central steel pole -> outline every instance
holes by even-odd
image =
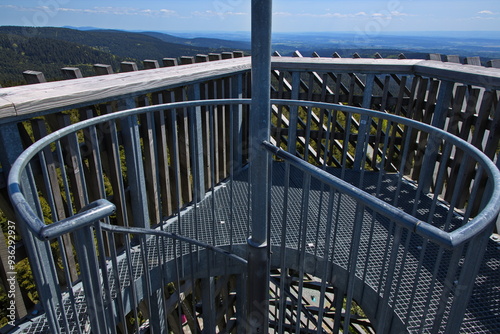
[[[269,179],[269,167],[270,159],[269,155],[262,146],[263,141],[269,140],[270,132],[270,89],[271,55],[272,5],[272,0],[252,0],[252,101],[250,113],[250,173],[251,195],[251,236],[248,241],[247,329],[246,333],[268,333],[269,319],[269,247],[268,243],[269,197],[268,189]]]

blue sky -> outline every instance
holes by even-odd
[[[360,0],[315,0],[311,1],[295,0],[273,0],[273,28],[275,32],[350,31],[369,33],[416,31],[493,31],[500,32],[500,0]],[[89,26],[103,28],[135,30],[178,31],[248,31],[250,27],[250,0],[143,0],[139,1],[119,0],[110,1],[102,0],[0,0],[0,25],[59,26]]]

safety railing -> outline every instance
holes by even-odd
[[[280,270],[273,295],[276,311],[272,320],[278,333],[287,330],[299,332],[302,327],[337,332],[342,326],[344,333],[354,329],[351,322],[353,305],[359,305],[370,320],[377,333],[411,332],[454,333],[459,331],[473,286],[474,277],[479,267],[477,259],[481,257],[497,213],[499,176],[497,167],[481,152],[469,144],[445,132],[419,122],[370,110],[322,103],[273,100],[307,115],[306,130],[295,138],[283,138],[287,149],[300,142],[309,143],[309,149],[293,154],[268,142],[264,146],[279,159],[285,162],[285,166],[273,166],[276,185],[272,201],[272,263]],[[324,136],[312,139],[312,114],[324,116]],[[303,295],[311,283],[306,278],[308,274],[319,278],[316,282],[316,303]],[[458,200],[465,191],[468,195],[464,210],[456,210]],[[418,181],[406,176],[408,170],[421,169]],[[443,194],[453,188],[452,202],[445,204]],[[310,151],[316,151],[322,162],[315,167],[308,161],[316,162]],[[453,175],[451,161],[460,160],[460,170]],[[292,281],[297,288],[295,295],[290,295]],[[358,120],[362,127],[351,126],[354,119]],[[338,150],[333,145],[336,140],[344,150]],[[382,133],[373,130],[383,124]],[[348,153],[355,159],[348,163]],[[395,139],[391,133],[402,133]],[[296,133],[294,128],[287,133]]]
[[[209,182],[214,193],[220,167],[232,175],[242,168],[245,158],[236,155],[235,145],[243,155],[241,140],[241,124],[232,120],[241,110],[230,113],[226,99],[218,103],[213,101],[176,103],[136,109],[95,117],[51,133],[26,150],[12,167],[9,189],[12,201],[22,222],[23,235],[29,236],[25,241],[45,316],[33,332],[49,329],[53,333],[83,331],[90,325],[92,332],[106,332],[133,325],[137,328],[143,319],[149,319],[152,328],[159,332],[171,327],[160,320],[159,309],[165,319],[172,318],[172,313],[180,312],[169,325],[182,329],[181,313],[191,312],[193,331],[197,329],[197,313],[209,318],[215,308],[215,292],[195,296],[194,282],[224,275],[242,274],[241,264],[246,261],[228,251],[215,248],[215,238],[201,237],[192,222],[183,222],[182,213],[189,205],[199,203],[207,196],[201,189]],[[183,159],[188,161],[192,186],[184,187],[179,150],[184,130],[177,122],[179,116],[189,113],[190,137],[195,144],[201,135],[210,139],[206,153],[198,153],[194,144]],[[177,287],[184,286],[186,281],[191,282],[191,306],[186,308],[185,293],[174,298],[167,293],[168,282]],[[234,124],[231,128],[216,127],[216,116],[225,113],[229,115],[226,124]],[[195,311],[197,298],[204,300],[204,311]],[[215,328],[218,323],[209,319],[202,328]],[[219,133],[228,130],[223,142],[216,143]],[[210,262],[225,264],[217,270]],[[181,195],[187,192],[192,196],[190,201]],[[219,151],[227,148],[227,157]],[[228,258],[221,262],[219,254]],[[192,234],[184,229],[196,229]],[[231,320],[224,318],[226,327]],[[163,298],[162,305],[156,305]]]
[[[92,118],[49,134],[25,151],[13,166],[8,184],[12,200],[22,221],[29,254],[45,315],[43,323],[53,332],[84,332],[90,325],[91,331],[137,331],[144,320],[155,332],[174,327],[180,332],[185,321],[192,331],[238,328],[243,331],[245,320],[245,249],[249,231],[250,205],[246,154],[239,106],[249,104],[248,99],[182,102],[139,108]],[[304,127],[300,132],[294,123],[262,145],[277,157],[272,165],[270,234],[272,269],[278,270],[271,297],[271,325],[278,332],[303,328],[348,331],[354,320],[351,313],[354,302],[362,308],[378,332],[409,331],[458,332],[489,233],[496,215],[500,191],[500,175],[494,163],[471,145],[443,131],[406,118],[349,106],[301,101],[273,100],[274,111],[303,115]],[[209,141],[200,146],[193,145],[187,152],[192,173],[191,200],[183,201],[179,159],[178,113],[187,114],[190,137],[197,144],[201,133]],[[317,277],[315,285],[320,293],[315,313],[312,306],[303,304],[306,273]],[[231,126],[221,129],[216,127],[215,116],[222,111]],[[219,166],[225,166],[228,175],[222,182],[214,180]],[[226,131],[227,146],[215,144],[220,131]],[[76,263],[69,263],[67,255],[75,242]],[[227,152],[225,163],[218,162],[221,147]],[[464,205],[457,205],[464,191],[469,194]],[[445,203],[443,193],[452,191],[452,201]],[[312,117],[323,119],[321,128],[313,124]],[[83,202],[81,207],[75,203],[77,196]],[[213,182],[204,188],[207,178]],[[168,202],[171,210],[162,210]],[[408,173],[419,168],[419,174]],[[419,175],[413,181],[408,175]],[[293,284],[299,287],[291,293]]]

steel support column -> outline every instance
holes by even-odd
[[[269,247],[268,240],[269,196],[268,192],[269,176],[269,155],[262,146],[263,142],[268,140],[270,135],[270,90],[271,54],[272,0],[252,0],[252,102],[250,114],[250,171],[251,193],[251,224],[252,231],[248,243],[248,255],[247,333],[268,333],[269,311]]]

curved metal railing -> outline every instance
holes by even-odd
[[[404,118],[370,110],[339,105],[304,101],[272,100],[282,114],[302,113],[304,120],[301,126],[290,122],[286,133],[281,132],[262,145],[284,163],[274,162],[271,189],[280,189],[270,204],[274,215],[269,226],[275,232],[269,241],[273,248],[273,267],[281,269],[281,278],[275,289],[277,303],[276,330],[283,330],[287,320],[286,267],[299,272],[299,289],[295,298],[302,299],[305,272],[320,278],[322,304],[314,326],[321,328],[327,325],[325,300],[327,284],[336,286],[336,308],[340,311],[345,296],[347,314],[354,300],[364,308],[380,333],[398,329],[456,332],[463,316],[478,267],[477,257],[484,251],[484,241],[499,210],[497,204],[500,199],[500,173],[494,164],[475,147],[441,130]],[[140,278],[160,267],[155,274],[180,282],[190,270],[192,278],[200,276],[195,267],[203,261],[198,249],[207,249],[244,264],[238,245],[244,244],[248,235],[248,188],[242,185],[243,203],[238,202],[238,187],[247,182],[244,165],[248,162],[244,152],[243,121],[235,122],[228,106],[249,104],[249,99],[182,102],[138,108],[95,117],[52,133],[28,148],[13,165],[9,178],[9,194],[20,218],[35,238],[28,248],[31,260],[51,267],[34,272],[51,330],[73,331],[69,320],[57,320],[64,309],[63,291],[74,291],[71,267],[64,249],[73,237],[93,330],[126,322],[126,315],[136,309],[142,298],[151,298],[160,287],[151,276],[144,283]],[[141,274],[134,276],[133,260],[124,261],[137,284],[127,283],[137,300],[129,305],[122,300],[121,289],[112,288],[107,292],[100,289],[101,274],[104,286],[120,283],[117,249],[124,247],[129,259],[134,245],[143,249],[157,249],[156,261],[140,260]],[[190,162],[192,184],[186,187],[177,176],[183,168],[177,144],[180,128],[175,120],[187,110],[189,120]],[[171,258],[165,259],[160,256],[164,241],[150,244],[156,235],[185,244],[170,246]],[[148,208],[162,209],[167,203],[175,202],[168,220],[156,221]],[[220,139],[216,121],[217,115],[231,118],[228,136]],[[160,130],[171,131],[171,135],[163,138],[170,146],[158,161],[160,144],[145,138],[161,139]],[[298,305],[294,312],[296,330],[301,330],[303,313],[310,316],[307,307]],[[333,318],[332,328],[349,327],[350,317]],[[55,240],[61,249],[60,259],[53,259],[49,246]],[[417,299],[432,306],[418,319]],[[155,169],[154,184],[149,189],[147,167]],[[153,163],[144,158],[149,145],[153,146]],[[213,328],[216,321],[203,312],[204,322]],[[452,192],[450,203],[442,204],[445,191]],[[369,288],[362,294],[355,288],[360,282]],[[166,119],[166,128],[148,125],[153,121],[159,123]],[[457,167],[449,164],[452,155],[461,162]],[[464,191],[468,194],[464,205],[457,205]],[[216,174],[227,180],[217,187]],[[173,267],[166,266],[173,259],[183,259]],[[332,150],[342,140],[346,149]],[[199,137],[203,131],[210,142],[204,143]],[[225,209],[221,203],[225,191],[228,197]],[[315,266],[306,261],[311,255],[317,260]],[[150,323],[162,322],[158,317],[151,315]],[[117,206],[123,222],[113,215]],[[209,198],[196,190],[209,189]],[[353,207],[352,212],[341,213],[343,207]],[[312,116],[325,121],[313,125]],[[168,189],[162,185],[173,175]],[[230,228],[220,229],[226,218]],[[118,232],[127,235],[121,242],[117,236]],[[372,124],[383,125],[373,133]],[[417,284],[425,284],[424,291],[417,290]],[[85,204],[78,208],[76,196]],[[243,275],[235,269],[226,273]],[[69,307],[77,313],[74,300]],[[147,231],[154,226],[163,231]],[[191,196],[183,197],[182,192],[191,192]],[[227,159],[221,162],[222,150]],[[375,251],[383,254],[374,259]],[[320,163],[316,168],[308,162]],[[147,138],[147,129],[154,134]],[[378,300],[371,307],[368,301]],[[167,275],[172,269],[177,275]],[[277,173],[282,167],[285,175]]]

